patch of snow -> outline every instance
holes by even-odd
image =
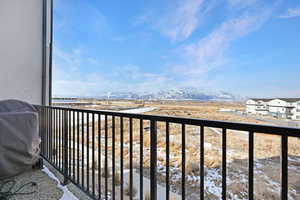
[[[211,149],[212,148],[212,144],[210,143],[208,143],[204,142],[204,148],[207,149]]]
[[[232,109],[223,108],[219,109],[219,112],[234,112],[236,110]]]
[[[210,127],[208,128],[217,134],[221,135],[222,133],[219,129]]]
[[[55,180],[58,184],[57,183],[58,187],[58,188],[62,189],[63,193],[63,196],[59,199],[62,200],[78,200],[77,196],[76,198],[75,195],[71,192],[70,192],[66,186],[62,186],[60,183],[60,182],[56,176],[46,167],[44,165],[44,169],[42,171],[46,173],[49,177]]]
[[[300,162],[300,158],[288,156],[288,161]]]
[[[205,190],[210,193],[220,198],[221,200],[222,194],[222,190],[221,185],[216,183],[217,181],[222,179],[222,177],[219,173],[218,170],[214,169],[209,169],[205,178],[204,185],[205,183]]]
[[[145,107],[141,108],[131,109],[121,111],[119,112],[126,113],[130,113],[137,114],[141,113],[148,112],[152,111],[156,109],[155,107]]]

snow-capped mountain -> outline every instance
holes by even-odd
[[[205,101],[212,100],[210,101],[231,100],[240,100],[241,98],[240,96],[234,95],[230,93],[222,91],[207,91],[202,89],[192,88],[177,88],[179,89],[161,90],[163,91],[153,92],[140,92],[142,93],[135,92],[111,92],[111,93],[99,96],[98,98],[111,99],[130,99],[151,100],[201,100]]]

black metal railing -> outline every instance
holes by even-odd
[[[41,156],[64,176],[64,184],[71,182],[93,199],[123,199],[125,194],[131,199],[135,198],[144,199],[174,199],[170,193],[177,194],[180,199],[187,199],[187,173],[186,169],[187,155],[186,149],[192,144],[197,143],[186,139],[190,131],[196,132],[199,144],[199,153],[195,159],[200,161],[198,171],[200,178],[198,188],[198,199],[205,199],[205,153],[205,132],[208,127],[220,129],[221,145],[221,190],[221,199],[228,199],[227,182],[227,140],[228,130],[241,131],[247,132],[248,146],[247,152],[248,156],[248,176],[247,199],[254,199],[254,137],[257,133],[270,134],[281,138],[281,173],[280,183],[281,191],[280,195],[283,200],[288,199],[288,137],[300,137],[300,129],[249,124],[186,118],[125,113],[121,112],[100,111],[55,107],[37,106],[40,114]],[[171,164],[174,149],[171,145],[171,137],[180,140],[180,155],[179,164]],[[171,165],[180,171],[181,179],[175,187],[171,176],[174,172],[170,169]],[[160,148],[166,152],[163,159],[158,160],[158,142],[164,136],[164,142],[159,142]],[[165,192],[158,191],[158,184],[163,186]],[[165,170],[158,170],[158,163],[160,168]],[[145,181],[146,177],[150,182]]]

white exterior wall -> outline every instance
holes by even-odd
[[[292,111],[292,119],[295,120],[299,120],[300,122],[300,101],[296,102],[293,104],[295,107]]]
[[[42,63],[43,47],[43,0],[0,0],[0,80],[0,100],[7,99],[17,99],[29,102],[35,104],[42,104],[42,74],[43,67]],[[46,89],[50,86],[47,84]]]
[[[268,106],[267,102],[263,101],[256,101],[251,99],[247,101],[246,102],[246,112],[249,113],[254,114],[267,115],[268,113]]]
[[[258,109],[257,114],[262,115],[268,115],[269,111],[268,113],[268,110],[259,110]]]
[[[247,100],[246,103],[246,111],[247,113],[256,114],[256,101],[249,99],[251,100]]]
[[[279,117],[288,118],[292,118],[292,109],[288,107],[294,106],[293,105],[293,103],[291,103],[278,99],[274,99],[269,102],[269,110],[270,114],[275,116],[275,115]]]

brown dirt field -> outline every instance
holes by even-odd
[[[157,108],[156,110],[143,114],[176,116],[185,117],[238,122],[260,124],[264,122],[255,120],[240,116],[237,116],[229,113],[219,112],[220,109],[225,109],[244,110],[244,105],[240,103],[214,102],[143,102],[121,101],[112,101],[110,102],[98,102],[99,106],[91,108],[94,109],[102,109],[107,110],[113,107],[113,109],[120,108],[153,107]],[[200,154],[200,146],[199,127],[186,125],[186,146],[185,150],[186,158],[186,171],[187,175],[195,174],[199,170]],[[204,152],[205,156],[204,164],[207,169],[218,169],[221,167],[222,143],[222,136],[206,126],[204,130],[205,134],[205,142],[207,145]],[[248,135],[247,133],[228,130],[227,135],[227,155],[228,163],[233,163],[237,160],[248,160]],[[281,141],[279,136],[275,136],[263,134],[255,134],[254,141],[254,153],[255,159],[268,159],[280,156]],[[180,171],[181,167],[182,151],[181,125],[177,124],[170,124],[170,167]],[[158,122],[157,126],[158,130],[157,132],[158,162],[158,166],[166,166],[166,157],[165,153],[166,147],[166,124]],[[139,119],[132,119],[133,164],[134,168],[139,168],[140,150],[140,134],[141,132]],[[150,125],[148,121],[143,121],[143,164],[145,168],[150,167],[150,133],[149,129]],[[124,118],[124,124],[123,128],[124,138],[124,163],[125,167],[129,167],[130,163],[129,157],[130,131],[129,119]],[[120,117],[115,117],[115,142],[116,162],[119,163],[121,138],[120,133]],[[293,138],[289,138],[289,156],[300,156],[300,144],[299,139]],[[107,128],[108,148],[108,152],[111,157],[112,151],[112,118],[109,116]],[[102,120],[101,135],[101,152],[105,151],[104,141],[105,131]],[[271,195],[265,193],[258,188],[256,190],[263,195]],[[300,187],[295,183],[294,187],[300,191]],[[171,177],[176,175],[176,170],[171,173]],[[92,140],[89,140],[89,146],[92,147]],[[235,188],[234,183],[228,188]],[[95,124],[95,131],[99,127]],[[98,146],[97,139],[94,146]],[[173,184],[177,184],[176,179]],[[86,109],[88,107],[79,107]],[[264,199],[270,199],[270,197]]]

